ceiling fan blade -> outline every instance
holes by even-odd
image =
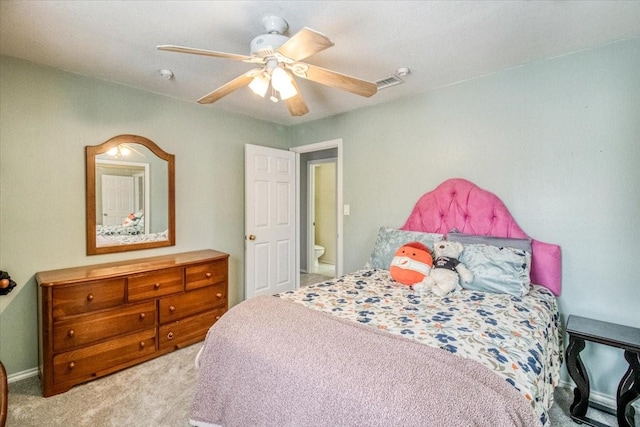
[[[350,92],[362,96],[369,97],[377,93],[377,85],[374,83],[312,65],[304,63],[295,63],[291,65],[287,65],[294,75],[325,85]]]
[[[238,89],[248,85],[252,81],[254,77],[249,72],[241,75],[215,90],[199,99],[197,102],[201,104],[210,104],[215,102],[234,91]]]
[[[252,58],[251,56],[211,51],[207,50],[170,45],[158,45],[157,48],[159,50],[193,54],[223,58],[242,61],[248,60]]]
[[[292,116],[300,116],[304,115],[309,112],[308,107],[303,98],[300,90],[295,80],[292,77],[292,83],[298,93],[294,96],[285,100],[285,102],[289,111]]]
[[[334,45],[326,36],[314,30],[305,27],[294,35],[280,47],[275,50],[284,56],[293,60],[298,61],[317,53]]]

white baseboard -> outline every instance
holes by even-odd
[[[615,414],[617,407],[617,400],[615,396],[607,395],[602,393],[596,392],[592,390],[590,393],[590,401],[608,408]],[[635,425],[640,425],[640,398],[631,404],[635,409]],[[559,386],[564,387],[571,389],[575,388],[575,382],[571,381],[560,381]]]
[[[606,407],[614,411],[616,410],[617,404],[615,396],[608,395],[591,390],[590,393],[590,401]],[[561,381],[558,386],[569,388],[573,390],[576,386],[573,381]]]
[[[7,382],[10,383],[16,382],[22,380],[33,377],[38,376],[39,372],[39,368],[33,368],[31,369],[12,374],[7,376]]]

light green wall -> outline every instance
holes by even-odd
[[[251,143],[283,148],[288,147],[287,128],[221,111],[55,70],[2,56],[0,60],[0,269],[8,271],[19,286],[8,295],[0,297],[0,357],[10,374],[37,367],[36,285],[34,275],[38,271],[208,248],[230,253],[230,298],[232,305],[243,298],[244,214],[244,143]],[[99,144],[116,135],[125,133],[145,136],[176,157],[176,247],[88,257],[85,254],[85,225],[84,146]]]
[[[563,249],[563,294],[559,301],[564,320],[572,313],[640,327],[637,309],[640,303],[640,263],[634,262],[640,239],[640,63],[640,39],[634,39],[518,68],[393,102],[289,128],[282,127],[2,57],[0,63],[0,268],[10,271],[20,287],[0,300],[0,357],[12,373],[36,367],[36,287],[32,275],[40,270],[211,247],[231,253],[232,303],[242,298],[243,222],[243,143],[282,147],[343,138],[344,162],[344,202],[351,205],[351,216],[344,217],[345,272],[360,268],[366,261],[380,225],[401,226],[419,196],[449,177],[465,177],[501,197],[525,231],[538,239],[560,244]],[[177,247],[92,258],[84,256],[84,173],[83,146],[98,144],[119,133],[136,133],[150,138],[177,157]],[[594,390],[614,397],[618,380],[627,366],[620,351],[589,345],[584,354]]]
[[[537,239],[560,244],[563,250],[563,293],[559,301],[564,322],[570,313],[640,327],[639,245],[640,239],[640,38],[509,70],[375,107],[364,109],[291,128],[291,144],[298,145],[343,138],[344,168],[344,203],[350,204],[351,215],[344,218],[345,272],[355,270],[366,262],[380,225],[400,227],[419,197],[446,179],[454,177],[466,178],[501,197],[522,228]],[[610,396],[615,396],[617,384],[627,366],[621,351],[589,344],[584,353],[593,389]]]

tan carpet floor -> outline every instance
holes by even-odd
[[[188,417],[196,376],[194,359],[201,345],[197,344],[101,379],[75,387],[65,393],[47,398],[42,397],[38,378],[34,377],[10,384],[7,427],[89,426],[94,427],[112,426],[161,427],[188,427]],[[551,425],[555,427],[577,427],[568,416],[568,409],[573,397],[572,389],[558,388],[555,395],[556,401],[550,412]],[[589,416],[613,426],[617,425],[614,417],[589,408]]]

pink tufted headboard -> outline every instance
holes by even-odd
[[[441,184],[432,191],[425,194],[419,199],[402,229],[409,231],[417,231],[446,234],[455,228],[462,233],[500,237],[523,238],[529,237],[517,224],[502,201],[495,195],[464,179],[449,179]],[[556,295],[561,294],[561,246],[541,242],[532,238],[531,282],[547,287]]]

